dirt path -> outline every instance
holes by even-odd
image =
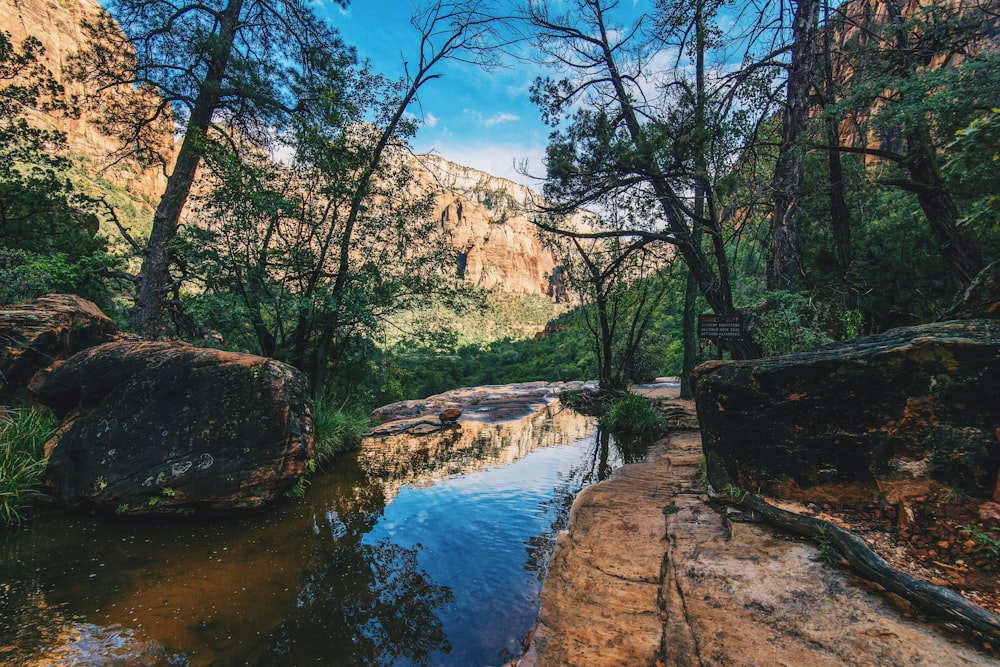
[[[728,524],[719,511],[708,505],[696,482],[701,455],[700,434],[695,430],[681,430],[657,444],[644,464],[627,466],[606,481],[585,490],[574,503],[568,531],[559,538],[545,582],[538,625],[520,667],[581,667],[665,665],[680,667],[714,665],[879,665],[1000,665],[1000,661],[945,635],[943,629],[908,618],[851,574],[821,564],[816,547],[760,525]]]

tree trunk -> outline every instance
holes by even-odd
[[[842,161],[839,149],[840,143],[840,128],[837,119],[833,117],[826,117],[826,136],[828,145],[833,148],[828,153],[831,230],[833,238],[835,259],[837,264],[841,295],[841,307],[846,310],[857,309],[857,297],[850,274],[853,261],[851,241],[850,216],[846,200]],[[829,0],[824,0],[824,22],[823,39],[825,104],[832,104],[836,97],[836,83],[833,66],[833,29],[830,21]]]
[[[942,256],[962,286],[967,286],[986,265],[979,249],[959,225],[957,209],[937,166],[929,134],[925,129],[907,131],[907,155],[904,164],[913,182],[902,186],[915,193],[929,224],[930,229]]]
[[[772,184],[773,194],[773,210],[770,254],[767,275],[768,290],[796,291],[799,284],[800,266],[800,245],[798,235],[803,157],[805,149],[806,127],[809,116],[809,95],[815,69],[816,34],[818,25],[819,0],[798,0],[793,23],[793,44],[787,83],[786,103],[783,115],[781,141]]]
[[[793,513],[771,505],[758,496],[745,492],[735,497],[717,496],[716,500],[750,510],[749,520],[758,521],[762,519],[779,527],[815,539],[832,547],[859,573],[888,591],[899,596],[920,610],[972,633],[994,644],[1000,643],[1000,616],[978,606],[950,589],[927,582],[893,567],[872,550],[861,538],[824,520]]]
[[[181,214],[188,198],[201,157],[200,143],[206,136],[213,115],[221,102],[220,89],[229,65],[243,0],[230,0],[220,19],[217,47],[211,51],[205,77],[201,83],[175,165],[154,215],[152,228],[136,283],[135,306],[132,316],[132,327],[144,338],[154,340],[161,335],[166,294],[172,282],[170,274],[171,253],[169,245],[177,234]]]
[[[936,160],[934,146],[930,132],[920,121],[914,121],[904,128],[907,154],[901,165],[908,171],[911,181],[893,183],[915,193],[928,221],[933,236],[944,259],[961,285],[966,286],[986,265],[978,248],[968,236],[958,225],[957,209],[940,173]],[[887,2],[886,8],[895,33],[895,48],[893,54],[897,71],[901,77],[907,76],[910,71],[926,64],[919,53],[909,42],[900,8],[895,2]]]

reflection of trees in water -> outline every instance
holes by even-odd
[[[451,651],[437,612],[454,599],[449,588],[432,583],[418,566],[418,550],[405,548],[385,540],[372,545],[341,539],[322,567],[311,572],[301,586],[295,613],[272,634],[255,663],[265,665],[319,663],[327,665],[429,665],[432,653]]]
[[[366,543],[365,538],[384,513],[385,501],[382,486],[369,483],[356,468],[328,501],[322,511],[313,514],[313,533],[316,539],[307,571],[299,586],[295,611],[249,656],[245,656],[247,663],[260,665],[319,664],[338,666],[401,665],[429,665],[431,655],[451,650],[438,612],[453,600],[451,589],[433,583],[418,565],[418,549],[405,548],[386,539],[375,543]]]
[[[548,560],[552,553],[557,536],[568,524],[571,508],[577,494],[586,486],[607,479],[618,466],[644,461],[649,447],[649,442],[641,438],[619,439],[598,427],[593,438],[593,444],[588,456],[577,466],[572,467],[555,488],[552,496],[541,505],[553,519],[548,530],[541,534],[530,538],[526,546],[528,554],[524,569],[535,576],[540,587],[544,579]]]

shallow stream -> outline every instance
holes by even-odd
[[[312,479],[305,496],[260,514],[235,518],[186,517],[168,521],[131,521],[58,513],[30,518],[25,528],[0,533],[0,664],[21,665],[422,665],[499,666],[518,656],[537,615],[545,566],[577,492],[624,463],[644,458],[643,446],[624,446],[597,432],[595,421],[555,404],[530,417],[501,424],[468,424],[424,436],[399,435],[366,441],[362,447]]]

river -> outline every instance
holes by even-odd
[[[527,417],[496,423],[467,423],[420,436],[406,434],[366,439],[364,445],[313,477],[304,498],[287,501],[263,513],[238,517],[179,517],[173,520],[131,520],[55,512],[31,517],[26,526],[0,534],[0,663],[15,665],[400,665],[502,665],[519,655],[536,618],[545,568],[559,531],[565,528],[572,500],[581,488],[606,477],[615,467],[644,457],[643,445],[624,446],[598,431],[594,420],[553,403]]]

